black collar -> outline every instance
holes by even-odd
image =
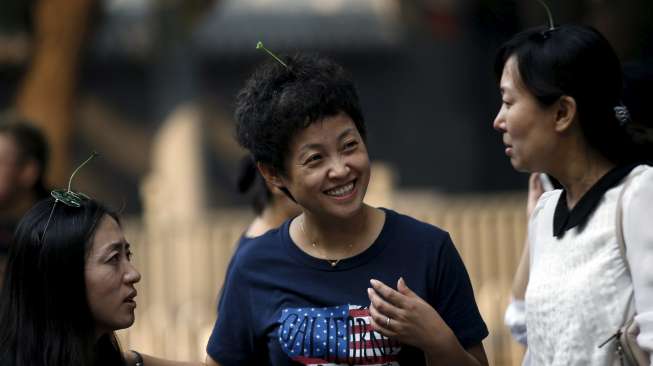
[[[606,191],[620,183],[639,163],[634,163],[615,167],[598,180],[582,197],[578,203],[570,210],[568,209],[565,190],[562,191],[555,210],[553,224],[553,235],[558,238],[564,236],[565,232],[570,229],[580,225],[582,227],[599,203]]]

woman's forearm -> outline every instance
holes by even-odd
[[[488,365],[488,360],[482,345],[480,343],[467,349],[463,348],[456,339],[447,349],[446,351],[440,352],[425,352],[425,356],[428,366],[445,365],[477,366],[484,366]]]
[[[524,300],[526,288],[527,288],[529,276],[529,246],[527,240],[524,245],[518,266],[513,280],[512,289],[512,294],[513,298],[520,300]]]

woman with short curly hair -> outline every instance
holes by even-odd
[[[363,202],[370,177],[370,163],[367,149],[366,128],[354,84],[344,69],[330,60],[316,56],[283,57],[283,63],[270,62],[257,69],[238,95],[236,113],[238,142],[250,152],[267,182],[282,191],[300,206],[302,214],[250,242],[238,252],[224,286],[216,323],[207,348],[209,360],[223,366],[242,365],[415,365],[438,364],[473,365],[488,364],[481,342],[489,334],[477,308],[467,272],[448,234],[440,229],[388,209],[371,207]]]

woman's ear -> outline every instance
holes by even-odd
[[[270,166],[266,164],[260,162],[256,162],[256,165],[261,175],[265,179],[266,183],[280,189],[285,187],[283,180],[277,169]]]
[[[573,122],[576,118],[577,112],[577,107],[576,102],[574,98],[566,95],[562,95],[556,104],[557,106],[555,120],[555,131],[560,132],[568,131]]]

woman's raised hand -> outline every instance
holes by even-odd
[[[456,337],[434,308],[411,290],[401,277],[397,283],[397,290],[396,290],[377,280],[372,279],[370,282],[373,287],[368,289],[368,295],[370,299],[370,313],[374,329],[385,336],[398,340],[402,343],[414,346],[428,353],[433,352],[437,353]]]

